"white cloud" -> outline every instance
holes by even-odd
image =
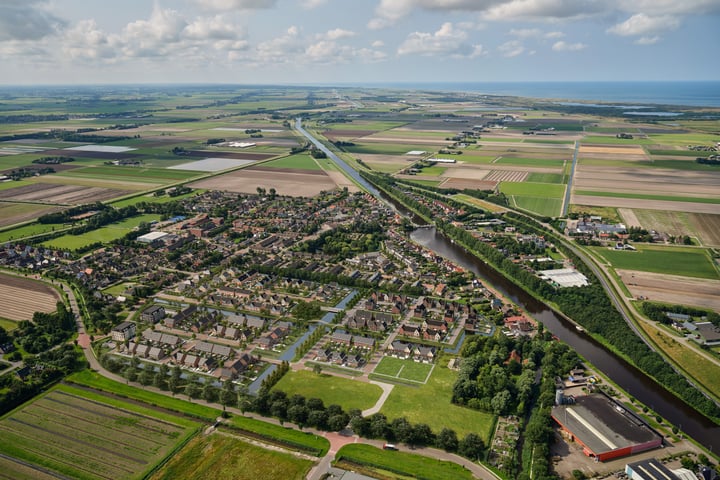
[[[3,0],[0,4],[0,41],[17,40],[29,41],[38,40],[56,33],[64,27],[66,22],[44,9],[48,2],[44,0]]]
[[[625,21],[614,26],[608,29],[607,32],[622,36],[652,35],[666,31],[676,29],[680,24],[679,19],[670,15],[654,16],[650,16],[644,13],[639,13],[632,16]]]
[[[327,3],[327,0],[304,0],[301,2],[301,6],[306,9],[313,9],[321,6]]]
[[[516,40],[506,42],[498,47],[498,49],[502,55],[509,58],[518,56],[525,52],[525,48],[521,41]]]
[[[544,35],[546,39],[547,38],[551,39],[558,38],[562,38],[566,35],[563,32],[559,31],[551,31],[553,32],[548,32]]]
[[[277,0],[195,0],[202,8],[210,10],[221,11],[244,10],[269,9],[275,7]]]
[[[376,40],[372,42],[371,46],[375,48],[379,48],[384,46],[386,44],[381,40]]]
[[[437,56],[448,55],[456,57],[465,57],[472,56],[476,51],[476,46],[470,45],[466,42],[467,38],[466,32],[462,30],[454,28],[453,23],[445,22],[435,33],[419,32],[410,33],[406,39],[400,46],[397,51],[398,55],[418,54],[426,56]]]
[[[542,35],[542,31],[539,29],[511,29],[508,34],[521,38],[538,37]]]
[[[329,39],[334,40],[356,36],[355,32],[339,28],[337,28],[327,32],[324,36]]]
[[[587,45],[582,43],[568,43],[564,41],[559,41],[554,43],[551,50],[558,51],[579,51],[587,48]]]
[[[644,36],[639,38],[633,43],[640,45],[651,45],[655,44],[660,40],[659,36]]]

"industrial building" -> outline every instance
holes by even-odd
[[[579,287],[588,285],[587,277],[583,274],[572,268],[564,268],[562,269],[547,270],[539,271],[538,273],[541,279],[547,280],[555,284],[560,287]]]
[[[136,241],[143,243],[152,243],[156,241],[159,241],[168,236],[170,234],[163,232],[158,231],[154,231],[137,237]]]
[[[626,465],[625,472],[631,480],[697,480],[697,476],[689,470],[682,468],[675,470],[671,470],[656,459],[651,459],[630,463]]]
[[[577,397],[571,402],[564,402],[552,408],[552,417],[560,426],[564,432],[565,436],[581,445],[585,454],[600,461],[604,461],[660,447],[662,443],[662,436],[645,424],[642,420],[608,397],[602,394],[592,394]]]

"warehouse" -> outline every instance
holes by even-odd
[[[566,435],[571,441],[575,441],[583,447],[585,455],[596,458],[600,462],[660,447],[662,443],[662,437],[632,413],[602,394],[592,394],[577,397],[574,403],[554,406],[552,410],[552,417],[560,426]]]

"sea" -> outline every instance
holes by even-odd
[[[613,82],[475,82],[399,83],[384,83],[357,85],[365,86],[434,91],[463,92],[503,96],[512,96],[545,99],[574,100],[609,103],[621,103],[708,107],[720,107],[720,81],[645,81]]]

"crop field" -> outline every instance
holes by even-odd
[[[451,404],[452,388],[457,375],[447,368],[447,361],[442,360],[434,368],[426,384],[419,386],[397,384],[394,388],[381,409],[381,413],[385,414],[391,422],[395,418],[405,417],[412,423],[427,423],[434,432],[439,432],[444,428],[454,429],[460,439],[468,433],[477,433],[487,443],[490,437],[494,423],[494,415]],[[428,411],[442,411],[443,415],[428,415]]]
[[[487,181],[502,182],[524,182],[528,178],[529,172],[525,171],[497,170],[491,170],[486,176],[482,178]]]
[[[352,153],[356,153],[394,155],[403,155],[410,151],[419,150],[431,151],[435,149],[425,145],[415,144],[382,143],[360,143],[356,142],[356,145],[343,147],[344,150]],[[435,145],[439,147],[440,145],[436,143]]]
[[[434,166],[430,167],[424,167],[419,174],[419,175],[426,176],[440,176],[444,174],[447,169],[447,168],[439,166]]]
[[[625,192],[605,191],[583,190],[579,189],[574,191],[575,195],[601,197],[605,197],[623,199],[632,199],[658,201],[658,203],[665,201],[670,202],[694,204],[698,203],[703,204],[715,205],[720,204],[720,198],[691,197],[678,195],[670,195],[643,193]],[[712,207],[711,213],[719,207]],[[627,205],[617,205],[622,207]],[[640,204],[638,206],[642,208]]]
[[[524,196],[509,196],[516,207],[544,216],[555,217],[561,215],[562,199]]]
[[[283,168],[303,170],[321,170],[321,168],[314,158],[307,154],[297,154],[263,163],[262,168]]]
[[[429,378],[435,365],[416,362],[411,360],[406,360],[384,356],[375,368],[372,374],[377,375],[405,380],[425,384]]]
[[[688,305],[720,311],[720,298],[717,294],[720,289],[720,280],[663,274],[633,270],[616,270],[623,282],[634,297],[640,297],[665,303]]]
[[[66,185],[53,183],[37,182],[11,189],[0,191],[0,199],[9,201],[32,202],[42,203],[52,205],[72,205],[102,201],[121,196],[129,192],[127,190],[104,188],[100,186]],[[56,176],[51,180],[61,182],[60,176]]]
[[[343,461],[348,462],[346,469],[355,470],[357,465],[377,470],[378,478],[421,478],[425,480],[469,480],[475,478],[470,472],[460,465],[447,461],[442,461],[406,452],[386,451],[370,445],[356,444],[350,444],[342,447],[336,455],[338,466],[343,467]]]
[[[645,138],[621,139],[614,136],[586,136],[581,141],[582,145],[593,144],[624,145],[647,145],[655,143],[657,142],[651,139]]]
[[[633,209],[631,211],[637,219],[637,223],[647,230],[653,230],[666,233],[675,236],[679,236],[688,235],[692,237],[697,237],[703,245],[712,246],[720,246],[720,214],[710,214],[679,212],[661,210]]]
[[[543,183],[519,182],[502,182],[500,185],[501,192],[507,195],[528,196],[543,198],[560,198],[564,195],[565,186],[563,185]]]
[[[553,158],[527,158],[503,156],[493,163],[504,165],[509,165],[543,167],[561,167],[565,164],[566,160]]]
[[[39,469],[40,468],[27,465],[11,459],[0,456],[0,477],[11,480],[57,480],[57,476]]]
[[[552,173],[544,173],[530,172],[525,180],[532,183],[545,183],[562,184],[564,179],[564,175],[560,174]]]
[[[253,167],[248,168],[198,181],[188,185],[193,188],[197,188],[217,190],[223,190],[240,193],[256,193],[258,187],[268,189],[273,188],[281,195],[302,196],[315,196],[321,191],[327,191],[336,188],[337,184],[331,177],[321,171]]]
[[[157,183],[170,183],[184,180],[200,175],[195,171],[161,168],[154,168],[123,166],[92,166],[63,172],[62,176],[90,178],[101,178],[110,177],[118,179],[125,178],[133,181]]]
[[[288,372],[272,389],[286,392],[290,397],[294,394],[300,394],[307,398],[321,398],[326,405],[336,404],[341,406],[346,411],[356,408],[362,410],[372,407],[381,396],[381,389],[376,385],[327,374],[318,374],[309,371],[301,370]]]
[[[198,428],[196,423],[121,401],[105,401],[99,396],[69,386],[60,386],[0,420],[0,450],[5,454],[77,479],[131,479],[140,478]]]
[[[2,317],[6,319],[15,321],[30,320],[36,311],[48,313],[53,312],[57,309],[57,303],[60,298],[57,292],[46,284],[25,278],[8,275],[0,274],[0,301]]]
[[[45,205],[34,204],[16,203],[2,202],[0,205],[0,227],[3,227],[31,220],[39,216],[59,210],[60,207]]]
[[[235,168],[254,163],[254,160],[241,160],[226,158],[214,158],[210,157],[202,160],[198,160],[191,162],[184,162],[170,166],[171,165],[166,165],[167,168],[171,170],[181,170],[201,172],[214,172],[228,169]]]
[[[150,478],[154,480],[198,479],[196,480],[217,479],[249,480],[266,479],[303,480],[313,465],[312,461],[296,457],[292,455],[259,447],[231,436],[216,433],[211,435],[194,438],[165,465]]]
[[[630,251],[626,250],[620,251],[602,247],[592,247],[593,251],[611,264],[616,269],[635,270],[665,274],[710,279],[720,279],[720,275],[714,266],[706,250],[692,247],[669,247],[636,245],[637,251]]]

